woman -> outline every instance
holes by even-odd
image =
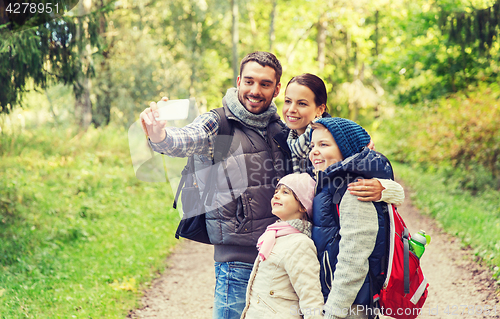
[[[293,164],[293,173],[305,173],[311,165],[308,156],[311,149],[310,145],[311,125],[315,120],[320,118],[331,117],[327,111],[327,92],[326,87],[322,79],[312,74],[307,73],[294,77],[289,81],[285,90],[285,99],[283,109],[283,118],[287,126],[281,133],[274,137],[279,146],[287,153]],[[358,196],[358,199],[362,201],[384,201],[398,205],[402,204],[404,197],[404,192],[401,186],[393,181],[380,179],[368,179],[349,184],[349,190],[352,195]],[[370,140],[368,147],[373,149],[373,144]]]

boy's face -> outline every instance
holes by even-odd
[[[248,111],[254,114],[259,114],[265,112],[269,107],[274,97],[275,97],[279,94],[281,83],[276,83],[276,74],[274,69],[268,66],[262,66],[258,63],[254,61],[249,61],[244,67],[241,75],[237,79],[238,97],[240,101]]]
[[[342,161],[344,159],[340,150],[332,135],[327,129],[322,127],[316,129],[312,132],[311,143],[312,150],[309,154],[309,158],[314,166],[315,170],[323,171],[331,165],[338,162]]]
[[[275,191],[273,198],[271,199],[272,213],[283,221],[297,219],[301,219],[305,212],[301,211],[301,206],[300,202],[296,199],[291,189],[290,189],[284,185],[278,185]]]

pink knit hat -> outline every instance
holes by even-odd
[[[316,182],[312,179],[310,175],[306,173],[302,173],[300,174],[291,174],[287,175],[280,179],[277,186],[281,184],[286,186],[291,189],[298,198],[302,205],[306,208],[308,216],[312,219],[312,205],[313,201]]]

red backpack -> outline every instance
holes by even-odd
[[[373,300],[376,305],[378,301],[381,314],[399,319],[412,319],[417,317],[420,313],[428,294],[428,284],[420,266],[420,261],[413,252],[409,252],[409,245],[408,241],[411,237],[407,228],[402,218],[394,205],[388,204],[390,225],[389,250],[387,272],[387,276],[383,285],[379,293],[374,295]]]

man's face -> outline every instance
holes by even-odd
[[[273,98],[279,94],[281,83],[276,83],[276,77],[275,70],[268,66],[264,67],[254,61],[250,61],[244,65],[241,76],[237,77],[238,97],[240,101],[248,111],[255,114],[259,114],[266,111],[270,105]]]

